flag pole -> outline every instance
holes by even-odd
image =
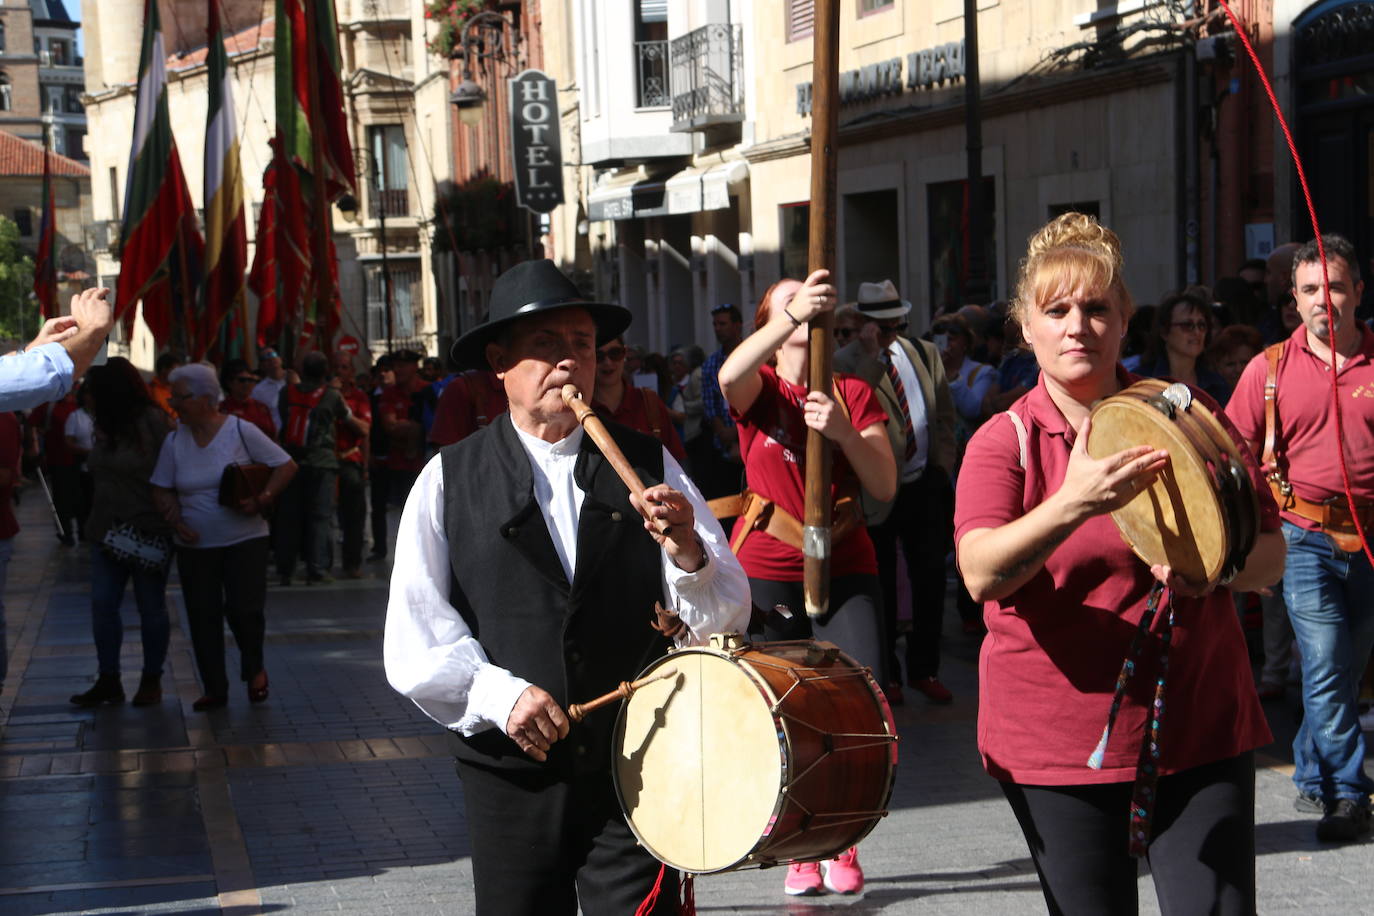
[[[839,0],[815,0],[808,273],[823,269],[834,271],[836,223],[835,214],[838,149],[838,76]],[[807,429],[803,547],[805,607],[810,618],[823,617],[829,610],[831,535],[831,451],[829,442],[816,429]],[[832,393],[833,311],[825,311],[809,321],[809,391]]]

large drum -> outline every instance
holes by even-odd
[[[663,862],[682,871],[700,874],[834,857],[866,836],[886,813],[897,760],[895,726],[886,700],[870,673],[832,644],[808,641],[749,644],[735,634],[712,637],[712,647],[677,650],[647,668],[641,678],[672,667],[676,674],[642,687],[625,702],[616,727],[614,780],[627,821],[643,846]]]
[[[1087,448],[1098,459],[1133,446],[1148,445],[1169,451],[1169,464],[1154,482],[1111,516],[1130,549],[1148,564],[1166,564],[1190,582],[1215,584],[1229,581],[1242,567],[1255,542],[1259,526],[1258,501],[1240,449],[1213,413],[1194,398],[1186,385],[1147,378],[1096,404],[1091,413],[1092,423]]]

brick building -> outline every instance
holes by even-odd
[[[76,32],[80,24],[71,19],[61,0],[28,0],[0,5],[0,129],[42,144],[45,133],[54,152],[79,160],[87,159],[84,144],[86,125],[83,103],[84,77],[81,58],[76,53]]]

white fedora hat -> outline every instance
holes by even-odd
[[[856,304],[860,313],[868,318],[881,319],[906,316],[911,310],[911,303],[900,298],[894,284],[889,280],[884,280],[878,283],[865,282],[860,284]]]

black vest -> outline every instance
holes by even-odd
[[[530,463],[508,413],[474,435],[441,450],[444,479],[444,524],[450,547],[452,576],[450,600],[481,643],[490,661],[548,691],[561,706],[591,700],[630,680],[668,649],[670,643],[650,627],[654,602],[664,600],[660,549],[643,527],[642,518],[629,503],[628,490],[588,436],[584,436],[575,464],[575,481],[585,495],[578,523],[576,568],[569,584],[534,494]],[[460,740],[454,751],[459,758],[487,766],[552,769],[569,774],[607,768],[617,706],[611,705],[572,725],[568,738],[555,744],[543,766],[525,755],[498,727]],[[609,431],[647,487],[663,480],[662,446],[657,440],[610,422]]]

